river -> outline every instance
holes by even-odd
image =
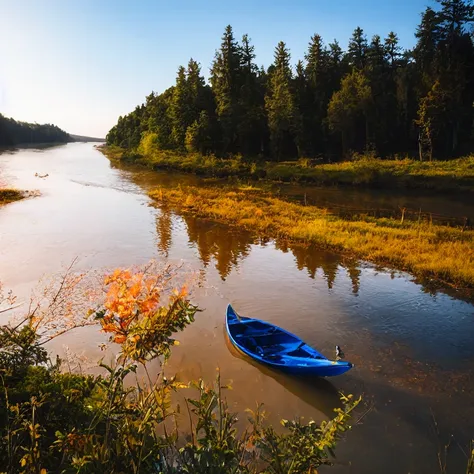
[[[196,177],[114,167],[91,143],[76,143],[39,150],[29,149],[0,154],[0,174],[19,189],[40,189],[41,196],[0,207],[0,280],[25,300],[43,275],[58,273],[77,256],[80,269],[96,269],[142,264],[152,259],[174,262],[184,261],[188,267],[200,272],[207,284],[195,297],[203,312],[198,313],[196,322],[179,335],[181,345],[175,348],[166,371],[178,374],[182,381],[201,376],[212,381],[219,366],[223,380],[232,380],[233,390],[226,395],[232,408],[240,412],[262,401],[272,424],[283,418],[327,419],[337,404],[339,390],[362,397],[368,412],[338,446],[336,466],[320,472],[363,473],[438,473],[438,450],[454,435],[448,457],[451,472],[464,472],[466,461],[463,451],[474,432],[474,308],[471,303],[415,282],[409,275],[346,259],[334,253],[275,241],[263,242],[246,232],[150,206],[146,190],[158,185],[199,184]],[[325,381],[302,381],[273,372],[244,360],[230,348],[224,336],[224,310],[229,301],[243,315],[259,317],[286,328],[328,355],[333,355],[335,343],[341,345],[348,359],[356,365],[347,375]],[[68,334],[53,350],[66,343],[71,350],[93,358],[100,356],[97,341],[88,328]],[[333,189],[339,202],[358,200],[357,192]],[[466,204],[453,202],[464,214]],[[42,180],[35,173],[50,175]],[[422,200],[429,206],[429,197]]]

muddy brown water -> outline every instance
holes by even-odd
[[[327,419],[338,404],[338,390],[362,396],[368,412],[337,447],[336,467],[326,468],[324,472],[359,473],[439,473],[437,456],[441,445],[452,439],[448,457],[449,472],[465,472],[467,443],[474,434],[474,305],[447,292],[437,292],[413,281],[409,275],[342,258],[335,253],[272,241],[262,241],[247,232],[151,206],[145,190],[160,185],[201,184],[196,177],[113,167],[92,144],[77,143],[40,150],[19,150],[0,154],[0,176],[20,189],[40,189],[41,197],[20,201],[0,208],[0,280],[25,300],[43,275],[57,273],[78,256],[80,269],[98,269],[141,264],[153,259],[174,262],[184,261],[186,266],[200,272],[206,281],[205,288],[196,292],[196,300],[202,310],[195,323],[178,336],[181,343],[175,350],[165,371],[184,380],[201,377],[213,381],[218,366],[223,380],[232,380],[233,390],[226,393],[231,407],[245,416],[244,409],[263,401],[270,422],[277,423],[282,418]],[[288,329],[331,357],[337,343],[356,367],[346,375],[329,380],[303,379],[286,376],[246,360],[230,347],[224,332],[224,309],[230,301],[242,315],[259,317]],[[74,331],[50,347],[61,354],[64,345],[95,360],[101,355],[97,345],[101,338],[93,328]],[[336,193],[337,202],[352,205],[356,201],[375,203],[381,194],[331,189],[321,199]],[[434,197],[433,206],[444,206],[450,213],[466,213],[466,201],[442,201]],[[402,198],[383,195],[384,203]],[[418,196],[428,207],[430,196]],[[42,180],[35,173],[50,175]],[[303,194],[303,190],[293,189],[292,193]]]

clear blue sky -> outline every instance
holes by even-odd
[[[293,63],[302,58],[311,35],[318,32],[327,43],[337,38],[344,49],[354,28],[361,25],[369,37],[377,33],[383,37],[392,29],[398,34],[403,46],[410,47],[414,45],[414,32],[424,8],[434,3],[430,0],[239,0],[233,2],[216,0],[0,0],[0,112],[19,120],[54,123],[71,133],[104,137],[119,115],[129,112],[153,90],[160,92],[174,83],[177,68],[191,57],[199,61],[206,77],[224,28],[230,22],[237,38],[248,32],[256,48],[258,64],[268,66],[272,60],[273,50],[278,41],[283,40],[291,50]]]

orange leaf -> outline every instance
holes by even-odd
[[[126,340],[126,336],[121,334],[118,334],[113,338],[113,342],[120,344],[124,343]]]

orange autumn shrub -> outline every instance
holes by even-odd
[[[95,319],[99,321],[102,327],[102,331],[110,334],[110,341],[121,345],[121,353],[124,358],[143,363],[159,356],[169,357],[170,348],[178,342],[171,337],[173,333],[184,328],[193,321],[198,307],[191,304],[187,296],[187,291],[185,285],[180,290],[167,288],[172,276],[166,271],[159,274],[148,274],[144,271],[133,272],[129,270],[119,269],[106,277],[104,282],[107,289],[106,301],[102,308],[92,313]]]

